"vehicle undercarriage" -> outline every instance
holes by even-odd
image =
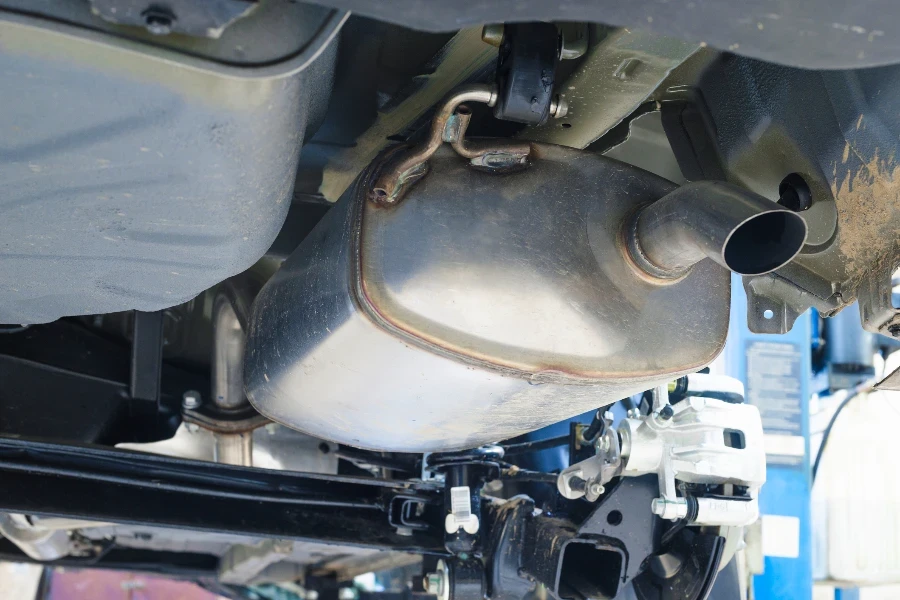
[[[436,596],[443,600],[706,598],[742,543],[742,531],[759,517],[757,494],[767,477],[763,425],[741,384],[714,369],[729,332],[732,277],[742,277],[750,331],[782,335],[810,308],[824,317],[858,309],[865,330],[900,338],[900,310],[891,303],[892,277],[900,264],[900,184],[893,181],[900,135],[900,19],[877,3],[728,2],[614,2],[282,0],[0,0],[0,157],[0,474],[0,558],[58,565],[141,570],[195,581],[225,596],[252,597],[269,584],[307,598],[336,599],[363,572],[399,572],[401,591],[352,591],[353,597]]]

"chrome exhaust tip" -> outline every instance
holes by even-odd
[[[773,201],[728,183],[706,181],[686,184],[641,210],[633,222],[628,237],[628,250],[635,263],[650,275],[664,279],[680,279],[698,261],[708,258],[740,275],[760,275],[779,269],[791,261],[802,249],[807,237],[807,226],[803,218]]]

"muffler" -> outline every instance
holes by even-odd
[[[267,417],[312,435],[372,450],[423,452],[468,448],[514,436],[608,404],[703,368],[721,352],[729,326],[730,269],[748,273],[778,268],[797,253],[805,240],[804,220],[763,198],[725,183],[697,183],[681,188],[650,173],[596,154],[557,146],[502,140],[465,140],[468,112],[456,110],[461,101],[490,101],[497,96],[484,86],[457,92],[439,109],[428,140],[415,149],[390,151],[363,174],[261,291],[253,306],[245,358],[245,384],[250,402]]]

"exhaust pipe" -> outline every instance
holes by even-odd
[[[724,182],[703,181],[684,185],[641,210],[632,222],[627,241],[630,257],[642,270],[653,276],[664,279],[681,279],[695,263],[708,258],[740,275],[760,275],[780,268],[792,260],[804,245],[807,235],[807,227],[803,218],[776,203],[754,193]]]

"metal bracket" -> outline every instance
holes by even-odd
[[[861,321],[864,329],[890,337],[896,338],[900,337],[900,310],[892,305],[892,275],[895,269],[886,269],[882,267],[871,272],[861,281],[858,290],[858,301]]]
[[[791,330],[797,318],[811,307],[825,313],[838,310],[842,306],[838,300],[839,294],[824,299],[776,273],[770,273],[765,275],[742,278],[747,297],[747,321],[749,330],[754,333],[783,334]]]

